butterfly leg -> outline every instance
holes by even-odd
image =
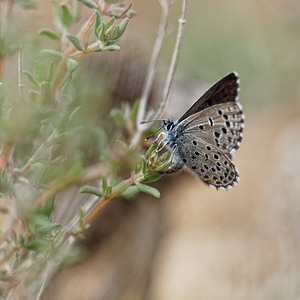
[[[172,155],[171,156],[170,161],[174,163],[166,170],[162,173],[169,174],[174,173],[179,171],[183,166],[184,164],[182,160],[178,154],[175,152],[177,151],[173,151]],[[174,150],[176,150],[175,148]]]

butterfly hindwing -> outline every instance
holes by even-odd
[[[239,179],[239,175],[237,169],[231,161],[228,156],[225,155],[214,146],[205,143],[200,139],[191,134],[186,134],[182,136],[180,146],[178,146],[178,153],[183,161],[186,167],[193,172],[194,172],[207,184],[215,186],[217,188],[229,188],[235,186]]]

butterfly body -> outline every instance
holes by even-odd
[[[215,84],[198,100],[194,104],[177,122],[170,120],[166,120],[162,122],[161,127],[163,131],[163,144],[167,146],[172,152],[171,160],[173,163],[166,172],[171,173],[179,171],[184,166],[196,174],[206,183],[220,189],[233,187],[239,181],[239,174],[231,159],[233,153],[240,146],[243,135],[242,134],[244,126],[244,118],[242,107],[238,101],[237,95],[239,88],[239,81],[236,73],[230,73]]]

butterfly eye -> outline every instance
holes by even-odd
[[[166,129],[169,130],[172,128],[172,124],[170,122],[168,125],[167,123]]]

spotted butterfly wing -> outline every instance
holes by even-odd
[[[239,81],[236,73],[230,73],[212,86],[205,94],[196,101],[178,121],[177,123],[171,126],[167,122],[163,128],[166,137],[165,140],[173,152],[175,157],[174,164],[168,169],[168,173],[175,172],[184,166],[197,174],[204,182],[217,188],[229,188],[235,185],[239,178],[238,172],[231,160],[231,155],[240,145],[242,138],[242,133],[244,126],[244,117],[241,106],[238,100]]]
[[[183,120],[189,116],[198,112],[208,107],[212,106],[216,104],[232,102],[236,102],[238,100],[239,84],[238,74],[236,72],[232,72],[221,79],[208,89],[180,118],[178,121],[179,124]]]

